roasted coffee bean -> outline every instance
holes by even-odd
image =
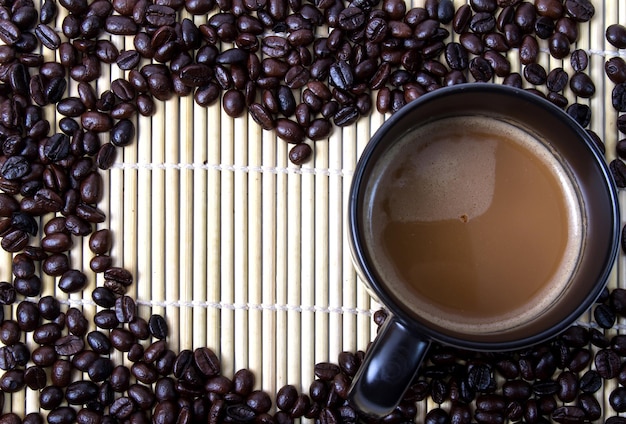
[[[530,63],[524,67],[523,74],[526,80],[530,83],[534,85],[542,85],[546,82],[547,76],[545,69],[540,64],[536,63]]]
[[[55,350],[58,355],[65,356],[70,356],[75,354],[81,351],[84,347],[84,342],[82,337],[76,336],[72,334],[61,337],[55,341]]]
[[[71,360],[71,365],[81,372],[86,372],[87,370],[99,356],[98,353],[90,350],[86,350],[76,354]]]
[[[472,59],[469,64],[469,69],[471,74],[477,82],[486,82],[491,80],[493,76],[493,70],[490,64],[487,60],[479,56]]]
[[[626,29],[623,25],[617,24],[610,24],[606,29],[605,33],[606,39],[610,44],[619,49],[623,49],[626,48]]]
[[[112,329],[117,327],[120,323],[116,313],[114,310],[102,310],[97,312],[94,316],[94,323],[98,328],[107,329]],[[103,288],[106,290],[111,293],[112,293],[109,289]],[[115,305],[116,299],[113,300]]]
[[[605,62],[605,72],[611,81],[616,84],[620,84],[626,81],[626,61],[620,57],[613,57]]]
[[[42,389],[39,393],[39,402],[41,407],[46,410],[52,410],[59,406],[64,399],[64,395],[62,389],[56,386],[49,386]]]
[[[570,60],[571,65],[575,72],[582,72],[587,68],[588,64],[588,55],[584,50],[580,49],[576,49],[571,53]]]
[[[53,347],[48,345],[43,345],[45,346],[40,346],[34,349],[31,354],[31,359],[34,364],[43,367],[48,367],[53,365],[57,359],[57,355]],[[54,367],[52,372],[50,376],[54,375]]]
[[[519,49],[519,56],[521,64],[527,65],[536,61],[539,52],[539,48],[537,40],[533,37],[529,35],[525,35],[522,39]]]
[[[610,349],[602,349],[596,353],[595,360],[594,360],[598,374],[605,379],[610,379],[616,377],[619,372],[620,364],[620,359],[618,354],[614,351]]]
[[[527,399],[531,395],[532,389],[529,383],[523,380],[509,380],[502,385],[502,392],[504,396],[510,399],[515,400],[523,400]]]
[[[550,91],[559,92],[563,90],[566,87],[569,80],[569,76],[563,68],[558,67],[553,69],[547,74],[546,86]]]
[[[38,229],[38,225],[34,218],[26,213],[18,212],[14,212],[11,217],[11,226],[15,229],[23,231],[33,236],[37,235]]]
[[[87,342],[93,351],[102,355],[108,355],[112,349],[111,343],[107,337],[102,333],[98,331],[92,331],[87,334]]]
[[[133,335],[127,330],[123,328],[116,328],[111,330],[110,337],[111,345],[117,350],[123,352],[128,352],[131,346],[135,343],[135,339]]]
[[[608,305],[604,304],[599,304],[601,305],[596,306],[593,312],[596,323],[602,328],[608,329],[612,327],[615,323],[616,319],[616,314]]]
[[[569,360],[567,367],[573,372],[580,372],[587,367],[591,360],[592,356],[591,352],[586,348],[581,348],[573,351]]]
[[[43,46],[51,50],[55,50],[59,48],[61,42],[61,38],[54,29],[47,25],[42,23],[37,25],[35,29],[35,34]]]
[[[601,388],[602,384],[602,379],[598,372],[594,370],[589,370],[584,373],[580,379],[579,386],[581,391],[585,393],[595,393]]]
[[[216,354],[210,349],[205,347],[194,350],[193,355],[194,362],[197,367],[202,374],[208,377],[211,377],[220,374],[220,363],[218,358]]]
[[[38,326],[40,322],[40,318],[39,311],[36,304],[32,302],[24,300],[19,303],[16,309],[16,320],[21,330],[27,332],[33,331]]]
[[[570,52],[570,43],[566,36],[562,33],[556,32],[550,37],[549,42],[549,47],[550,53],[554,58],[558,59],[562,59],[566,57]]]
[[[580,97],[587,98],[591,97],[595,92],[595,85],[591,79],[587,74],[580,72],[576,72],[570,79],[570,88],[574,94]]]
[[[80,271],[76,270],[69,270],[64,273],[59,280],[58,286],[63,292],[68,293],[75,293],[79,291],[83,290],[87,283],[87,278],[85,274]],[[59,234],[55,236],[66,236],[63,234]],[[53,237],[50,236],[46,238]]]
[[[587,22],[592,18],[595,13],[595,9],[592,3],[588,0],[566,0],[564,4],[567,14],[577,21],[582,22]]]
[[[34,330],[33,335],[33,339],[36,343],[41,344],[52,344],[61,337],[61,329],[59,325],[55,323],[45,323]]]
[[[585,127],[589,125],[591,120],[591,110],[588,105],[578,103],[574,103],[567,108],[567,113],[577,122],[582,126]]]
[[[110,142],[115,146],[119,147],[123,147],[129,145],[134,139],[135,133],[135,129],[134,125],[132,121],[128,119],[122,119],[113,125],[110,132]]]
[[[348,90],[353,87],[354,81],[354,77],[353,72],[350,66],[345,62],[345,61],[341,60],[332,64],[329,69],[329,75],[331,84],[343,90]]]
[[[557,377],[557,382],[559,386],[559,389],[557,393],[557,397],[564,402],[572,402],[576,398],[579,387],[578,376],[572,372],[568,371],[564,371]]]
[[[168,334],[168,326],[166,321],[164,317],[157,314],[152,314],[149,319],[148,322],[150,333],[152,336],[160,340],[165,339]],[[105,277],[106,279],[106,272]]]
[[[338,26],[345,31],[352,31],[360,29],[365,23],[366,19],[366,15],[361,8],[351,6],[346,8],[340,12],[338,19]]]
[[[445,51],[445,55],[446,61],[450,69],[459,70],[464,70],[468,68],[469,62],[468,52],[462,44],[453,42],[447,45]]]
[[[485,34],[490,32],[494,30],[496,22],[493,14],[485,12],[479,12],[473,15],[469,23],[469,27],[474,33],[481,34]]]
[[[12,22],[6,19],[0,19],[0,39],[7,45],[11,46],[17,43],[21,36],[22,35],[20,29]]]
[[[296,122],[286,118],[279,118],[274,122],[276,123],[275,128],[277,136],[282,139],[290,143],[299,143],[303,141],[305,136],[305,132]]]
[[[472,10],[469,4],[463,4],[458,7],[455,13],[452,21],[452,25],[454,30],[457,34],[461,34],[466,32],[469,27],[469,24],[472,17]]]
[[[97,394],[98,390],[98,386],[94,383],[90,381],[86,380],[80,380],[72,383],[66,388],[65,397],[67,401],[70,405],[80,405],[85,403],[89,400],[93,399]]]
[[[47,376],[45,371],[42,367],[38,366],[30,366],[24,370],[24,381],[26,385],[32,390],[41,390],[46,386],[47,382]]]
[[[612,102],[613,108],[619,112],[623,112],[626,111],[626,83],[619,83],[621,84],[616,84],[612,91]],[[3,176],[8,179],[10,179],[5,176],[3,171]]]

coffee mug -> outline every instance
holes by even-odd
[[[410,385],[432,341],[472,350],[497,351],[520,349],[545,341],[566,329],[592,305],[605,286],[617,255],[620,226],[617,194],[603,156],[588,133],[566,113],[540,97],[524,90],[493,84],[463,84],[426,94],[397,112],[381,126],[363,151],[354,173],[348,203],[348,229],[353,262],[362,281],[390,314],[379,332],[350,388],[349,398],[354,407],[371,416],[383,416],[394,410]]]

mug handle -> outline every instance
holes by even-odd
[[[432,341],[410,330],[391,315],[380,329],[363,362],[353,380],[348,396],[349,400],[354,407],[364,414],[374,417],[382,417],[392,412],[400,402],[404,394],[413,381]]]

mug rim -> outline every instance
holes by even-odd
[[[353,260],[366,285],[375,295],[383,306],[387,308],[393,317],[409,327],[437,341],[450,345],[475,350],[505,351],[531,346],[555,336],[569,327],[585,312],[589,309],[605,288],[616,260],[619,248],[620,217],[617,191],[606,160],[586,130],[564,111],[547,100],[525,90],[503,85],[484,83],[467,83],[454,86],[442,88],[426,94],[405,106],[386,120],[370,139],[359,158],[352,177],[348,201],[348,237]],[[491,93],[520,97],[523,101],[533,103],[551,113],[570,127],[584,145],[594,163],[598,167],[610,201],[610,211],[606,211],[611,215],[611,246],[606,257],[602,258],[603,263],[596,282],[580,304],[560,320],[558,324],[526,337],[507,341],[493,341],[471,340],[471,336],[464,338],[445,333],[432,328],[428,323],[414,320],[394,298],[382,288],[373,266],[366,257],[364,240],[358,229],[360,217],[359,196],[365,183],[363,177],[372,162],[372,157],[379,144],[385,142],[385,136],[395,125],[416,108],[423,107],[435,99],[454,95],[461,92]]]

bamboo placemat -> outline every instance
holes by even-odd
[[[387,117],[375,112],[346,128],[335,128],[329,139],[312,143],[314,158],[300,167],[287,160],[290,146],[246,117],[231,119],[218,104],[205,108],[196,105],[191,96],[158,103],[154,117],[136,117],[137,141],[119,152],[117,163],[104,175],[105,195],[99,206],[109,217],[103,225],[113,230],[115,265],[129,269],[137,278],[129,294],[138,300],[140,314],[146,318],[153,313],[165,314],[170,329],[169,346],[175,351],[207,346],[219,353],[224,375],[233,375],[237,369],[248,368],[256,375],[255,387],[273,393],[284,384],[293,384],[306,392],[314,377],[313,364],[324,361],[336,362],[340,351],[364,350],[376,334],[371,315],[380,306],[368,296],[353,270],[345,232],[346,201],[353,168],[369,138]],[[582,48],[590,54],[589,72],[598,90],[591,100],[577,99],[592,108],[591,128],[605,141],[607,161],[615,158],[615,146],[620,137],[615,124],[618,113],[611,107],[612,84],[604,74],[604,61],[619,53],[605,41],[604,29],[612,23],[626,23],[626,7],[618,1],[595,2],[596,14],[589,24],[580,24],[580,38],[572,48]],[[89,320],[97,310],[89,293],[104,281],[89,270],[90,252],[85,239],[71,250],[72,264],[88,273],[90,284],[82,294],[67,295],[57,289],[53,278],[44,276],[44,295],[54,295],[66,304],[82,307]],[[38,411],[37,393],[29,390],[11,395],[12,410],[29,412]],[[96,85],[98,92],[107,89],[111,81],[126,75],[114,65],[105,67]],[[560,66],[572,74],[570,61],[551,59],[543,43],[539,62],[547,69]],[[610,279],[609,287],[626,287],[623,253]],[[11,280],[11,254],[0,252],[0,280]],[[113,35],[112,40],[121,50],[132,47],[132,39]],[[514,71],[522,72],[515,50],[509,56]],[[56,123],[60,118],[53,109],[46,109],[46,118]],[[114,361],[130,365],[124,354],[113,353]],[[77,95],[76,83],[69,82],[68,95]],[[603,390],[607,396],[616,383],[608,382]],[[626,198],[623,191],[620,195],[622,209],[626,211]],[[571,102],[576,101],[568,87],[565,93]],[[206,21],[206,17],[193,17],[197,25]],[[622,319],[611,333],[623,330]],[[55,60],[54,54],[45,50],[46,59]],[[581,317],[581,324],[589,326],[587,317]],[[423,2],[416,0],[409,6],[421,6]],[[434,405],[422,405],[421,413]],[[455,0],[456,8],[466,2]]]

